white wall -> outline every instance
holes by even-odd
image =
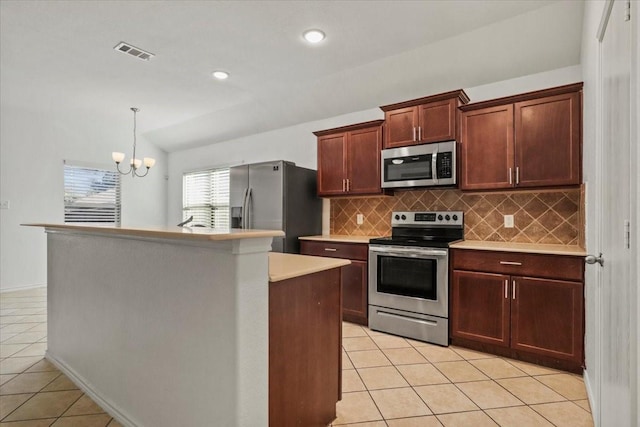
[[[42,228],[20,227],[22,223],[48,222],[63,223],[63,160],[84,162],[112,167],[111,151],[122,151],[131,156],[132,143],[131,122],[114,123],[112,119],[98,116],[88,111],[72,111],[53,105],[49,108],[31,111],[2,104],[0,119],[0,200],[10,202],[9,210],[0,210],[0,287],[2,291],[46,284],[46,246],[45,235]],[[122,178],[122,225],[164,225],[166,221],[166,188],[167,154],[138,137],[139,154],[157,159],[156,165],[145,179]]]
[[[292,161],[301,166],[316,169],[317,163],[316,136],[311,132],[356,123],[384,118],[383,111],[376,107],[368,110],[347,114],[258,134],[197,148],[169,153],[168,216],[168,224],[175,224],[181,221],[182,197],[182,176],[185,172],[202,168],[281,159]],[[572,66],[555,70],[465,89],[472,102],[484,100],[552,87],[581,81],[581,66]],[[415,98],[430,95],[423,93],[416,93]],[[324,222],[326,228],[327,218]]]

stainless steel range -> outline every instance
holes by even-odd
[[[369,325],[371,329],[447,346],[449,341],[448,329],[448,249],[449,243],[463,238],[463,211],[439,211],[437,212],[393,212],[391,221],[392,227],[392,236],[370,240],[369,251]]]

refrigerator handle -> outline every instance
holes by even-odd
[[[247,200],[246,205],[246,212],[245,217],[247,218],[246,227],[244,228],[248,229],[251,227],[252,221],[251,215],[252,207],[252,190],[249,186],[246,199]]]
[[[247,206],[247,202],[248,188],[245,188],[243,192],[242,205],[241,210],[242,208],[241,217],[240,228],[245,229],[246,227],[246,216],[247,212],[246,208]]]

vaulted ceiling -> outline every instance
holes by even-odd
[[[218,142],[259,132],[464,87],[469,87],[580,63],[583,1],[494,0],[354,1],[0,1],[1,107],[86,109],[114,119],[114,123],[129,123],[131,106],[140,107],[139,130],[148,140],[169,151]],[[157,55],[147,63],[112,49],[122,40]],[[303,30],[320,27],[328,37],[319,45],[308,45],[301,37]],[[222,68],[232,75],[226,82],[212,79],[211,71]]]

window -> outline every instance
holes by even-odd
[[[229,228],[229,168],[199,171],[185,174],[183,177],[183,220],[186,220],[193,215],[193,220],[188,226],[199,225],[212,228]]]
[[[64,224],[114,225],[119,226],[121,219],[121,191],[120,176],[118,172],[98,167],[90,167],[65,163],[64,168]]]

